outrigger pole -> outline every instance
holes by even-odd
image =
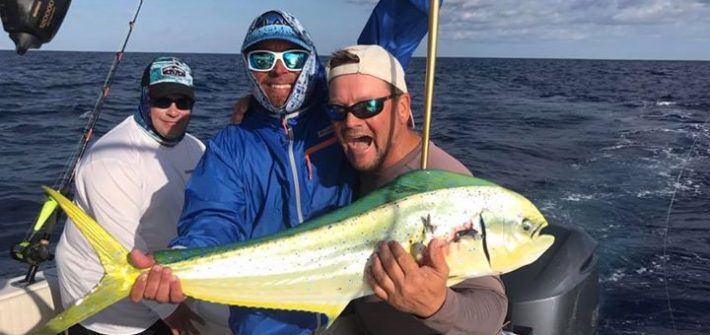
[[[425,81],[424,114],[424,121],[422,139],[421,169],[426,169],[427,165],[429,150],[429,144],[433,98],[435,72],[438,34],[439,4],[439,0],[431,0],[430,5],[428,34],[427,63]]]
[[[50,198],[46,199],[34,225],[28,232],[22,242],[12,246],[11,254],[14,259],[31,265],[23,281],[27,284],[32,284],[40,264],[44,261],[54,259],[49,250],[49,243],[55,226],[58,220],[57,203]],[[124,52],[134,27],[137,18],[144,0],[139,0],[139,4],[132,19],[129,23],[129,29],[121,48],[116,54],[111,67],[104,82],[102,89],[97,99],[89,119],[83,131],[83,135],[75,151],[66,164],[62,174],[53,188],[58,190],[65,196],[69,195],[78,163],[82,157],[92,137],[95,126],[101,113],[104,102],[109,93],[114,75],[123,58]],[[41,239],[37,236],[44,229]]]

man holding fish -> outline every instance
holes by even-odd
[[[469,279],[451,288],[446,286],[449,270],[444,257],[447,242],[435,238],[425,250],[423,260],[418,262],[396,242],[383,242],[373,257],[367,278],[376,296],[369,296],[354,300],[350,305],[350,313],[344,313],[333,326],[331,334],[429,334],[433,332],[445,334],[495,334],[500,330],[507,307],[507,301],[502,283],[497,276]],[[329,115],[334,124],[339,141],[350,163],[358,170],[359,184],[358,195],[365,195],[407,172],[418,168],[421,157],[422,137],[414,131],[409,97],[402,67],[397,60],[382,47],[374,45],[357,45],[337,51],[330,59],[327,70],[329,85],[331,111]],[[470,175],[470,171],[461,163],[431,143],[428,167]]]
[[[297,225],[307,219],[349,202],[351,179],[354,173],[345,162],[345,156],[360,173],[360,182],[356,193],[361,196],[412,168],[411,162],[419,159],[421,138],[407,125],[412,119],[402,68],[398,61],[381,48],[371,56],[375,65],[368,66],[375,73],[389,73],[395,63],[400,72],[394,84],[392,79],[335,69],[330,75],[332,108],[323,108],[327,97],[319,74],[322,70],[315,57],[315,50],[308,36],[295,19],[284,12],[272,11],[262,15],[253,22],[242,48],[253,87],[252,109],[239,127],[229,126],[212,140],[187,189],[186,202],[179,228],[180,236],[171,244],[183,247],[214,246],[268,235]],[[499,278],[489,277],[467,281],[453,289],[446,288],[447,266],[443,256],[443,242],[436,240],[429,247],[421,266],[397,244],[383,244],[374,260],[369,280],[376,295],[390,303],[371,297],[356,301],[333,326],[332,333],[388,333],[404,331],[408,333],[457,333],[491,334],[500,329],[506,308],[505,294]],[[231,307],[230,323],[233,333],[276,334],[308,334],[328,321],[312,313]],[[131,296],[135,301],[145,298],[165,302],[180,302],[184,299],[179,280],[172,275],[169,268],[154,266],[148,274],[139,277]],[[469,175],[469,171],[460,163],[439,149],[433,146],[433,166]],[[279,143],[270,144],[270,137],[259,132],[265,124],[271,133],[280,128],[284,132]],[[152,261],[135,251],[132,256],[136,264],[142,267],[152,266]],[[330,116],[345,155],[338,148],[326,115]],[[279,175],[299,175],[291,181],[278,179]],[[348,96],[356,85],[360,88],[359,95]],[[410,38],[409,52],[402,58],[406,61],[413,51]],[[390,83],[395,90],[381,93]],[[271,191],[275,187],[282,188],[276,197]],[[269,169],[264,177],[264,166],[277,166]],[[367,85],[358,86],[364,75]],[[254,137],[262,139],[254,144]],[[416,39],[417,45],[423,34]]]
[[[242,53],[252,88],[252,98],[249,112],[240,126],[228,126],[208,142],[206,152],[187,187],[185,205],[178,226],[179,236],[170,245],[184,247],[200,247],[222,245],[269,235],[298,225],[306,220],[350,203],[352,196],[351,187],[355,174],[337,143],[327,112],[327,84],[323,67],[318,60],[316,49],[308,34],[294,17],[282,11],[269,11],[256,18],[248,30],[242,46]],[[420,0],[402,1],[384,0],[378,3],[359,41],[386,45],[406,63],[427,31],[428,1]],[[307,334],[326,323],[324,316],[313,313],[230,307],[230,325],[234,333],[283,334]],[[148,298],[163,302],[178,302],[184,299],[177,280],[170,274],[170,269],[155,266],[148,275],[140,276],[132,299]],[[151,260],[134,251],[135,264],[144,267],[152,265]]]

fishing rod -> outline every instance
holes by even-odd
[[[425,79],[424,119],[423,131],[421,163],[421,168],[426,170],[429,152],[429,144],[433,98],[435,72],[437,48],[438,27],[439,15],[439,0],[431,0],[430,4],[429,19],[429,30],[427,54],[427,65]]]
[[[46,198],[35,223],[21,242],[11,246],[11,254],[14,259],[30,265],[23,282],[29,284],[33,283],[40,264],[45,261],[55,258],[49,251],[49,243],[54,229],[58,221],[57,203],[52,198]],[[76,149],[68,161],[60,177],[53,187],[65,196],[69,195],[77,166],[85,151],[92,137],[106,98],[109,94],[111,85],[118,66],[122,61],[125,49],[132,33],[139,13],[143,4],[143,0],[139,0],[138,6],[129,25],[129,29],[120,49],[115,55],[112,65],[106,77],[103,85]],[[41,237],[38,237],[42,231]]]

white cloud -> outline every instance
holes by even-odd
[[[706,59],[710,53],[710,0],[444,0],[440,21],[440,54],[446,55],[488,57],[552,57],[575,58],[648,59]],[[345,0],[345,2],[365,6],[373,6],[377,0]]]
[[[672,23],[679,20],[688,19],[700,19],[704,16],[707,17],[708,5],[700,2],[692,1],[665,1],[658,0],[654,1],[649,1],[639,6],[632,6],[623,8],[616,14],[613,17],[616,22],[628,24],[645,24]],[[704,13],[706,15],[698,15]]]
[[[528,1],[506,0],[450,0],[445,2],[441,12],[441,34],[442,38],[482,41],[515,41],[535,39],[548,40],[576,40],[588,38],[632,34],[640,29],[647,32],[656,29],[662,30],[666,25],[707,25],[710,21],[710,5],[708,1],[688,0],[548,0]]]

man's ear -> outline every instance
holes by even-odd
[[[409,93],[403,93],[396,98],[397,110],[397,115],[398,121],[402,124],[410,125],[410,122],[409,120],[412,115],[410,111],[411,109],[411,97]]]

